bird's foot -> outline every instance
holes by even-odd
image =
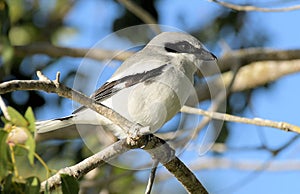
[[[145,144],[144,145],[140,145],[139,141],[138,141],[142,136],[150,133],[150,128],[149,126],[145,127],[140,125],[141,124],[136,124],[131,127],[131,128],[128,132],[127,140],[127,144],[131,146],[132,147],[137,147],[142,148]]]

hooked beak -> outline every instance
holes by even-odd
[[[199,58],[200,59],[204,61],[208,61],[217,60],[217,58],[214,54],[210,52],[205,49],[199,49],[197,53],[196,54]]]

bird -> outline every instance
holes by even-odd
[[[205,48],[203,44],[196,38],[188,33],[180,32],[162,32],[154,37],[143,49],[137,52],[123,62],[111,77],[98,89],[90,96],[93,99],[97,102],[112,109],[130,121],[145,127],[149,127],[150,132],[154,133],[178,113],[187,100],[193,89],[194,80],[194,76],[197,70],[205,67],[206,61],[216,61],[217,57]],[[78,128],[85,125],[94,126],[102,126],[105,130],[109,130],[119,139],[125,138],[127,135],[121,128],[108,119],[88,108],[82,106],[70,115],[65,117],[36,122],[37,131],[36,136],[38,140],[57,139],[63,139],[67,132],[68,128]],[[73,132],[77,138],[76,132]]]

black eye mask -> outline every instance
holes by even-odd
[[[180,41],[182,42],[172,43],[166,43],[164,48],[167,52],[178,53],[195,53],[200,49],[193,47],[195,46],[192,46],[189,42],[185,41]]]

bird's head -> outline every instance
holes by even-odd
[[[156,47],[157,50],[162,54],[166,54],[175,57],[183,57],[197,63],[205,61],[212,61],[217,59],[215,55],[208,51],[200,41],[196,38],[186,33],[178,32],[163,32],[155,37],[147,44],[146,48],[152,47]]]

